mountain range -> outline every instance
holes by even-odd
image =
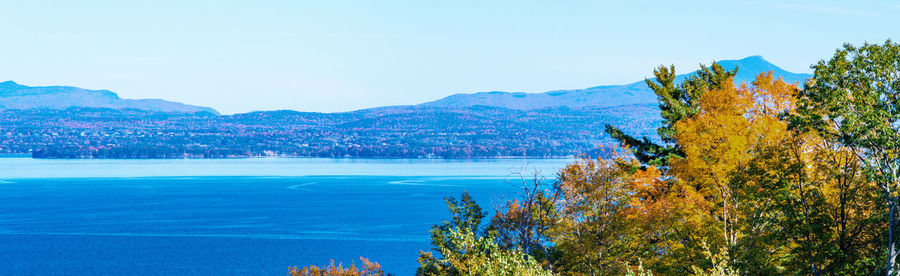
[[[106,90],[91,90],[68,86],[49,86],[35,87],[23,85],[10,81],[0,83],[0,110],[5,109],[63,109],[73,107],[85,107],[119,109],[136,109],[152,111],[189,113],[204,112],[219,114],[216,110],[208,107],[203,107],[156,99],[122,99],[116,93]]]
[[[454,95],[435,101],[422,104],[420,106],[439,107],[467,107],[479,105],[506,108],[520,110],[529,110],[556,107],[578,108],[583,107],[605,107],[635,104],[656,103],[657,97],[643,80],[623,85],[607,85],[575,90],[558,90],[541,93],[503,92],[496,91]],[[767,61],[760,56],[752,56],[739,60],[725,60],[717,62],[727,69],[739,68],[738,72],[734,79],[738,83],[751,83],[759,73],[772,71],[774,75],[782,77],[785,81],[793,83],[801,83],[812,75],[807,74],[793,73],[782,69]],[[678,75],[675,82],[679,82],[696,73]]]
[[[440,108],[458,108],[480,106],[504,108],[516,110],[531,110],[561,107],[573,108],[594,107],[610,107],[623,105],[646,104],[656,103],[656,97],[643,80],[623,85],[608,85],[572,90],[557,90],[540,93],[508,92],[494,91],[452,95],[438,100],[411,106],[373,108],[373,110]],[[92,90],[66,86],[31,87],[9,81],[0,83],[0,109],[63,109],[71,107],[82,107],[124,109],[136,109],[149,111],[190,113],[203,112],[218,114],[213,108],[190,105],[157,99],[122,99],[116,93],[106,90]],[[751,56],[738,60],[724,60],[717,62],[727,69],[739,68],[735,79],[736,83],[751,83],[759,73],[770,71],[789,82],[801,83],[812,75],[786,71],[758,56]],[[690,73],[677,76],[676,81],[682,80],[695,73]]]

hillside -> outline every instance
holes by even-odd
[[[106,90],[92,90],[66,86],[38,86],[34,87],[19,84],[12,81],[0,82],[0,110],[5,109],[63,109],[71,107],[85,107],[119,109],[135,109],[151,111],[188,113],[203,112],[218,114],[216,110],[210,108],[190,105],[157,99],[122,99],[116,93]]]
[[[652,135],[659,122],[654,116],[646,116],[659,112],[654,104],[580,109],[558,108],[526,111],[488,107],[410,109],[377,114],[360,112],[340,113],[307,113],[288,111],[257,112],[223,116],[216,116],[206,113],[172,113],[92,108],[77,108],[45,110],[0,110],[0,153],[30,153],[39,158],[212,158],[261,156],[407,158],[474,158],[525,157],[540,158],[570,156],[590,152],[599,146],[613,142],[603,133],[604,124],[616,124],[626,131],[640,135]]]

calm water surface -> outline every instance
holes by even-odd
[[[166,160],[39,160],[27,158],[0,158],[0,274],[127,274],[286,275],[289,265],[326,264],[331,259],[349,264],[364,256],[381,263],[388,272],[404,275],[414,274],[418,250],[429,250],[428,233],[430,226],[448,217],[442,197],[469,191],[486,210],[515,195],[520,183],[514,173],[539,171],[550,177],[569,160],[402,160],[281,158]]]

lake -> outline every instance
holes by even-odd
[[[516,194],[522,183],[516,173],[537,171],[550,178],[571,159],[488,159],[484,160],[271,158],[146,160],[51,160],[24,158],[0,158],[0,274],[50,274],[95,275],[99,274],[192,275],[286,275],[290,266],[325,265],[331,259],[348,265],[363,256],[382,264],[386,272],[409,276],[415,272],[418,250],[430,250],[428,229],[449,216],[442,198],[469,191],[484,209],[490,210]]]

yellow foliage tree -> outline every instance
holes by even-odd
[[[700,199],[688,202],[700,224],[705,225],[705,231],[698,231],[697,235],[712,248],[726,249],[735,246],[742,237],[746,224],[742,222],[748,213],[745,207],[757,204],[741,201],[747,197],[735,196],[740,193],[759,191],[759,187],[749,187],[739,177],[758,156],[772,147],[783,145],[792,137],[787,123],[779,116],[791,110],[795,102],[796,86],[775,78],[769,73],[759,75],[752,86],[743,85],[736,87],[731,81],[717,89],[708,91],[699,98],[697,114],[676,123],[676,140],[684,153],[684,158],[672,161],[672,177],[682,185],[681,191],[686,193],[685,198]]]
[[[632,193],[631,175],[626,168],[632,167],[637,164],[626,165],[627,160],[620,158],[606,159],[600,158],[594,159],[584,158],[561,169],[559,176],[558,189],[562,195],[560,203],[562,217],[551,232],[552,240],[563,254],[563,269],[594,275],[613,273],[620,274],[625,272],[629,257],[627,232],[630,228],[625,217]]]

